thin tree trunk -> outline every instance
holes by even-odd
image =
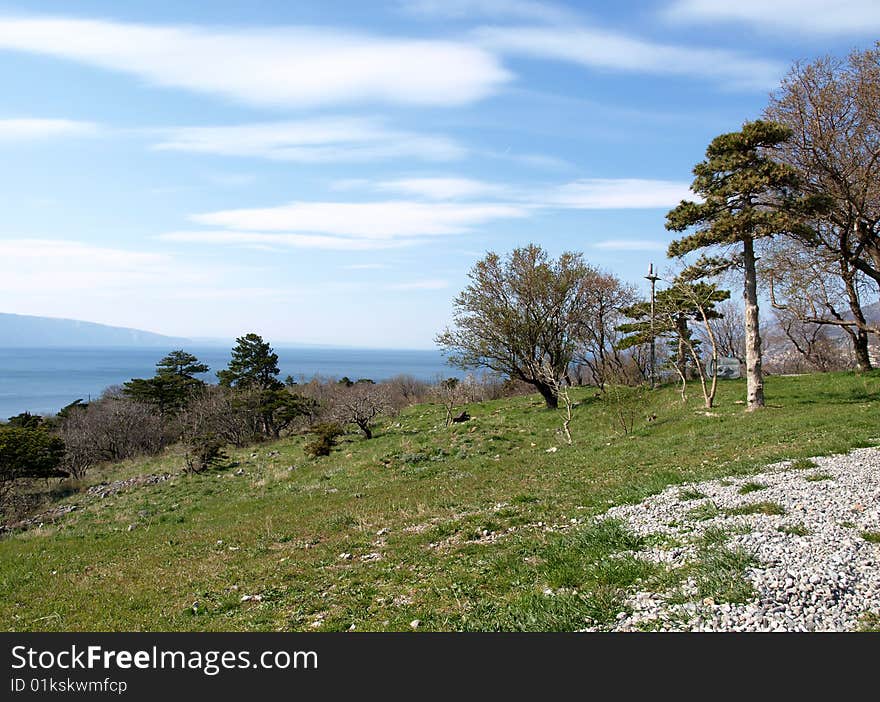
[[[714,403],[714,399],[717,392],[718,368],[718,344],[704,306],[700,305],[698,306],[708,338],[710,342],[711,350],[712,375],[711,384],[708,394],[704,394],[707,409],[711,409]],[[703,376],[705,373],[705,369],[698,364],[698,370]]]
[[[677,360],[679,376],[684,379],[687,375],[687,359],[688,351],[686,345],[686,340],[688,336],[688,330],[687,319],[683,314],[679,314],[676,319],[676,323],[678,338]]]
[[[854,274],[847,266],[846,269],[848,274],[844,276],[845,286],[851,312],[858,325],[852,338],[854,353],[857,367],[860,372],[866,372],[872,369],[868,346],[868,335],[865,329],[867,321],[862,310],[858,291],[855,285]],[[843,269],[845,264],[840,264]]]
[[[757,292],[756,262],[754,250],[754,243],[752,237],[745,237],[744,242],[743,256],[744,272],[744,290],[746,341],[747,410],[751,411],[765,406],[762,367],[761,342],[759,323],[759,310]]]

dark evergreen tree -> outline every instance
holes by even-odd
[[[31,429],[39,428],[43,423],[43,417],[39,415],[34,415],[29,412],[25,411],[8,419],[8,425],[12,427]]]
[[[232,356],[227,369],[219,371],[217,375],[219,382],[223,386],[241,389],[276,390],[284,386],[279,380],[278,357],[269,344],[258,335],[254,333],[250,333],[242,337],[237,338],[236,345],[232,350]]]
[[[16,480],[34,478],[66,477],[67,473],[59,469],[64,456],[64,441],[42,429],[2,426],[0,430],[0,499],[7,494]]]
[[[210,367],[200,361],[196,356],[182,350],[176,350],[163,357],[156,365],[156,375],[148,379],[135,378],[123,384],[123,393],[130,398],[155,406],[161,414],[175,414],[185,407],[194,394],[206,384],[195,375],[208,372]]]
[[[278,357],[269,344],[256,334],[251,333],[237,339],[228,368],[216,373],[221,385],[239,393],[236,401],[255,405],[254,410],[259,417],[261,431],[267,437],[276,438],[299,417],[310,414],[315,408],[314,401],[291,392],[279,379]]]
[[[650,343],[652,336],[656,339],[667,339],[675,351],[676,364],[679,375],[685,376],[687,372],[689,351],[688,344],[699,346],[699,340],[695,339],[690,327],[690,321],[701,322],[703,313],[710,319],[718,319],[721,315],[713,309],[717,303],[729,299],[730,291],[718,289],[716,285],[703,282],[687,283],[677,281],[672,287],[658,292],[655,298],[653,325],[651,319],[651,301],[642,301],[621,310],[626,317],[635,321],[621,325],[616,329],[628,335],[617,345],[622,349]]]
[[[799,176],[792,167],[774,160],[770,152],[791,137],[791,129],[765,120],[745,123],[741,131],[721,135],[712,140],[706,152],[706,159],[695,167],[692,189],[703,201],[683,201],[667,215],[667,229],[679,232],[694,228],[693,232],[671,243],[668,252],[670,256],[680,257],[691,252],[708,249],[721,250],[718,256],[703,255],[684,275],[691,279],[713,276],[735,267],[743,269],[746,337],[747,406],[750,411],[764,406],[764,398],[756,268],[755,242],[761,238],[807,229],[804,220],[821,203],[803,197],[798,190]]]

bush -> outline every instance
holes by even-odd
[[[206,386],[194,396],[180,418],[182,438],[185,444],[194,445],[203,437],[212,437],[226,444],[230,444],[237,447],[243,447],[261,440],[260,402],[259,391],[242,390],[240,391],[220,386]]]
[[[228,458],[223,449],[225,445],[224,441],[216,435],[207,434],[192,438],[187,442],[185,454],[186,472],[191,473],[199,473]]]
[[[32,478],[66,477],[66,473],[60,469],[65,449],[63,441],[40,429],[4,426],[0,428],[0,502],[6,497],[17,480]]]
[[[307,444],[304,448],[307,455],[314,457],[326,456],[330,454],[332,449],[336,444],[339,437],[344,433],[342,427],[336,423],[319,423],[311,428],[310,433],[315,437],[313,441]]]
[[[176,438],[161,417],[155,414],[149,405],[112,394],[107,394],[99,400],[84,406],[72,409],[61,422],[58,432],[66,447],[66,453],[63,468],[75,478],[82,478],[89,467],[105,461],[119,461],[143,455],[155,455]]]

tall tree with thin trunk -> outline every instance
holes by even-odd
[[[806,228],[803,217],[812,213],[813,202],[802,198],[798,189],[798,175],[794,167],[775,161],[770,152],[791,137],[791,130],[781,125],[761,120],[745,123],[741,131],[717,136],[708,146],[705,160],[695,166],[692,189],[702,201],[683,201],[667,215],[667,229],[678,232],[693,231],[669,245],[669,256],[679,257],[701,250],[702,255],[686,272],[685,278],[695,279],[715,275],[738,266],[743,270],[746,346],[747,405],[750,411],[765,405],[757,283],[755,244],[759,239]],[[706,249],[718,255],[707,255]]]

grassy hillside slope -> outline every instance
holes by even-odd
[[[590,518],[617,503],[639,500],[669,484],[748,472],[775,460],[841,452],[880,441],[880,375],[828,374],[768,379],[768,409],[751,415],[743,411],[741,381],[721,382],[717,408],[707,415],[695,396],[684,406],[671,386],[648,394],[634,392],[624,400],[636,415],[634,433],[622,435],[614,408],[589,389],[575,390],[574,445],[566,446],[558,437],[560,414],[545,411],[538,396],[470,405],[473,420],[446,430],[442,406],[419,404],[381,426],[371,442],[350,435],[329,458],[306,459],[301,436],[233,453],[238,465],[196,476],[180,475],[181,460],[175,455],[105,467],[88,478],[93,483],[152,473],[174,472],[173,478],[99,499],[82,493],[66,498],[79,507],[56,523],[0,539],[0,621],[10,630],[409,630],[416,619],[419,629],[574,629],[615,617],[623,589],[656,576],[634,559],[608,559],[609,554],[628,550],[631,536],[614,526],[589,527]],[[546,597],[543,590],[567,586],[562,596]]]

